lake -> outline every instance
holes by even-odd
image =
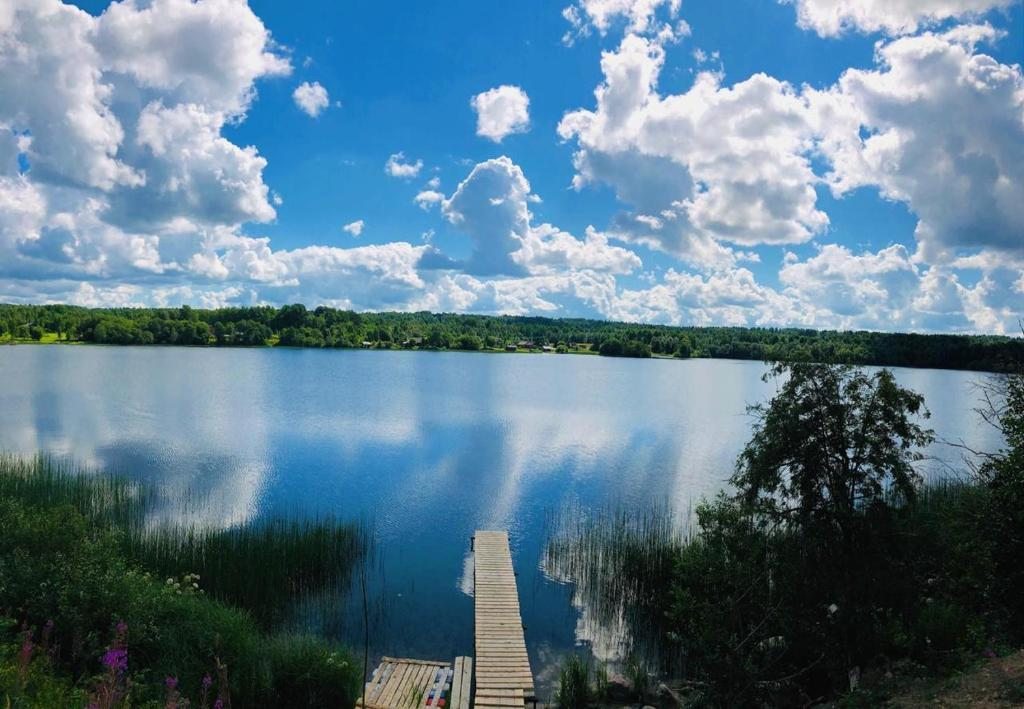
[[[540,565],[553,516],[560,510],[665,504],[685,517],[695,503],[721,489],[750,430],[744,406],[769,398],[776,385],[761,381],[762,363],[721,360],[632,360],[582,356],[320,350],[67,346],[0,346],[0,450],[27,453],[45,451],[149,481],[164,493],[160,518],[177,521],[188,499],[193,522],[222,526],[276,514],[327,515],[362,520],[374,531],[376,557],[369,581],[374,610],[371,626],[371,653],[438,659],[473,653],[470,536],[478,527],[509,529],[529,650],[542,697],[561,655],[602,635],[572,603],[572,589],[545,576]],[[896,378],[925,396],[936,435],[987,451],[999,447],[998,433],[982,424],[972,409],[977,397],[971,385],[985,375],[957,371],[901,369]],[[362,647],[362,616],[350,597],[335,632],[343,641]],[[935,444],[930,475],[945,475],[961,461],[957,449]]]

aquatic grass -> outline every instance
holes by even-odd
[[[126,539],[128,555],[146,569],[168,579],[171,584],[193,584],[216,599],[248,609],[264,627],[274,627],[286,620],[293,601],[329,588],[341,591],[348,587],[354,569],[367,553],[368,535],[360,525],[341,523],[331,519],[296,520],[278,519],[225,529],[170,526],[130,534]],[[182,581],[176,578],[184,573],[199,577]]]
[[[127,558],[180,590],[198,589],[218,600],[246,609],[265,628],[281,627],[290,617],[291,609],[302,599],[330,589],[334,594],[322,594],[324,603],[333,597],[335,607],[342,605],[336,601],[346,590],[357,565],[364,562],[369,552],[369,535],[361,525],[329,519],[273,519],[225,528],[214,528],[191,525],[162,525],[154,527],[148,523],[159,497],[153,489],[122,476],[90,470],[65,459],[43,455],[21,457],[5,454],[0,455],[0,499],[17,500],[23,507],[42,509],[69,505],[99,528],[113,532]]]
[[[633,690],[636,694],[637,701],[644,703],[647,695],[649,691],[650,677],[647,666],[642,659],[635,655],[631,655],[627,660],[625,668],[626,675]]]
[[[147,514],[156,500],[154,492],[124,477],[97,473],[68,459],[41,454],[28,457],[17,456],[9,453],[0,453],[0,498],[15,499],[28,506],[41,507],[69,505],[94,522],[106,528],[139,529],[143,527]]]
[[[574,583],[577,598],[604,628],[620,627],[626,631],[624,654],[640,653],[646,656],[657,657],[664,629],[660,625],[668,599],[667,591],[676,577],[675,565],[690,539],[688,529],[666,505],[640,510],[605,508],[589,514],[570,506],[560,511],[547,547],[544,566],[547,573],[557,579]]]
[[[331,520],[276,519],[221,529],[151,524],[159,496],[150,488],[121,476],[94,471],[57,457],[0,455],[0,613],[15,613],[18,628],[42,628],[42,635],[18,634],[17,646],[0,659],[0,696],[24,690],[36,697],[76,696],[74,701],[54,701],[45,706],[85,706],[84,692],[96,706],[122,706],[130,693],[132,706],[145,706],[162,695],[161,706],[182,705],[185,696],[200,697],[200,706],[230,706],[233,695],[239,706],[350,706],[359,692],[360,673],[348,652],[312,635],[279,631],[292,623],[291,610],[312,603],[337,611],[354,567],[367,558],[368,536],[361,526]],[[0,630],[0,646],[14,645],[13,631]],[[33,669],[44,655],[52,666]]]
[[[579,656],[571,653],[564,661],[559,671],[559,684],[554,699],[554,704],[562,709],[585,709],[593,703],[594,697],[590,682],[590,665]]]
[[[610,682],[607,665],[603,663],[596,665],[594,672],[594,698],[596,702],[601,703],[607,700],[609,692]]]

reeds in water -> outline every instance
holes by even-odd
[[[66,459],[42,455],[22,457],[0,452],[0,498],[15,499],[27,506],[44,507],[71,506],[95,522],[107,528],[142,529],[147,513],[155,502],[153,492],[123,477],[95,473]]]
[[[173,584],[196,584],[205,594],[249,611],[264,627],[276,627],[288,620],[296,601],[319,594],[326,599],[334,596],[340,609],[340,595],[346,590],[354,570],[369,554],[369,536],[360,525],[328,519],[270,519],[224,529],[175,524],[154,527],[148,523],[158,498],[155,491],[125,477],[88,470],[69,461],[41,455],[27,458],[0,454],[0,496],[30,507],[47,508],[63,505],[71,505],[99,528],[115,533],[127,557],[146,570]],[[338,595],[320,593],[333,588]]]
[[[673,567],[688,539],[685,529],[667,507],[656,507],[643,510],[607,509],[588,515],[575,508],[564,508],[548,545],[544,565],[548,574],[557,579],[573,583],[575,587],[575,600],[603,629],[623,636],[617,639],[623,659],[633,653],[656,658],[662,631],[656,626],[661,610],[669,601]]]
[[[215,529],[172,526],[130,534],[127,539],[129,555],[144,567],[175,582],[181,574],[197,574],[199,587],[212,597],[249,610],[264,627],[275,627],[288,618],[294,600],[307,597],[327,588],[336,589],[339,595],[347,589],[353,570],[366,553],[367,536],[361,527],[332,520],[283,520],[279,519],[226,529]]]

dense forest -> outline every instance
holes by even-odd
[[[781,328],[683,327],[638,324],[582,319],[418,313],[360,313],[321,307],[311,310],[302,305],[237,307],[203,310],[188,307],[151,309],[129,308],[93,309],[62,305],[0,305],[0,342],[30,341],[117,344],[163,344],[205,346],[292,346],[296,347],[446,349],[514,351],[534,350],[633,357],[707,357],[755,360],[799,361],[1000,371],[1008,371],[1024,359],[1024,339],[998,336],[933,335]]]

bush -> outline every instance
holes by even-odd
[[[998,428],[1006,442],[1004,449],[987,457],[979,472],[981,480],[991,494],[991,503],[984,516],[984,528],[994,542],[993,555],[999,594],[1012,616],[1018,640],[1024,640],[1024,567],[1020,560],[1024,557],[1024,372],[996,379],[986,387],[985,404],[979,413],[989,422]]]
[[[455,341],[455,348],[460,350],[475,351],[480,351],[483,347],[483,342],[480,337],[472,334],[463,334]]]
[[[652,356],[652,351],[651,347],[648,343],[637,340],[630,339],[623,341],[616,339],[610,339],[603,342],[600,346],[598,351],[600,355],[606,356],[621,357],[648,358]]]
[[[290,706],[319,706],[344,696],[351,705],[360,677],[347,655],[316,639],[264,635],[248,613],[213,600],[186,584],[154,578],[123,558],[117,532],[100,528],[68,504],[49,509],[0,500],[0,610],[16,617],[26,627],[38,631],[51,622],[54,667],[73,681],[92,685],[88,678],[104,672],[101,659],[117,635],[123,636],[134,697],[141,701],[161,697],[164,677],[178,677],[182,694],[198,697],[205,674],[215,674],[218,664],[226,665],[231,697],[241,706],[280,706],[285,696]],[[123,634],[115,627],[124,623]]]
[[[658,670],[683,679],[714,706],[803,705],[849,692],[852,676],[900,660],[909,660],[944,671],[1001,642],[1015,642],[1024,630],[1016,614],[1023,595],[1005,579],[1022,574],[1019,550],[1021,508],[1006,502],[1019,475],[1010,413],[1002,415],[1010,448],[993,458],[984,481],[920,484],[913,468],[919,447],[932,437],[910,419],[924,408],[919,396],[897,387],[887,371],[872,375],[820,365],[792,365],[776,399],[757,409],[754,436],[742,454],[733,481],[739,492],[698,506],[696,530],[684,536],[664,511],[601,513],[561,532],[549,545],[546,563],[555,576],[572,579],[587,608],[601,621],[626,623],[637,654],[656,660]]]
[[[267,703],[273,706],[346,707],[354,706],[361,692],[361,667],[357,668],[349,654],[328,648],[322,641],[306,636],[281,635],[271,639],[264,648],[264,654],[268,676],[272,679],[266,697]]]

